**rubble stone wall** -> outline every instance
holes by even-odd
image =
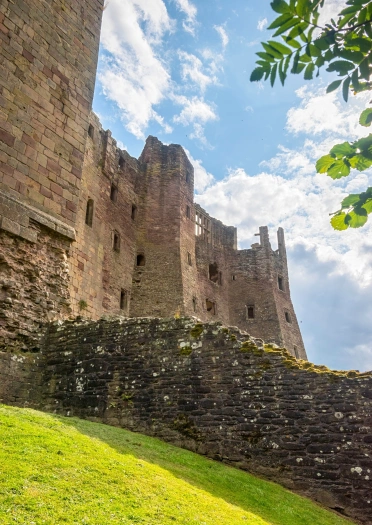
[[[3,391],[0,400],[21,405],[37,406],[47,411],[84,418],[145,433],[274,480],[346,515],[371,523],[372,515],[371,487],[372,451],[372,373],[337,372],[296,359],[287,352],[253,339],[234,328],[226,329],[218,323],[202,324],[191,318],[171,319],[119,319],[84,320],[50,324],[42,352],[35,355],[29,378],[33,376],[36,386],[32,392],[20,389],[15,402],[11,389]],[[13,360],[10,364],[8,355],[0,354],[0,371],[9,379],[12,372],[19,385],[23,363]],[[42,370],[42,380],[38,379],[38,370]]]

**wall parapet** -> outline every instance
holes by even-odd
[[[35,355],[32,374],[39,373],[34,383],[42,386],[31,391],[25,400],[10,398],[11,392],[0,391],[0,401],[22,405],[27,404],[64,415],[72,415],[145,433],[274,480],[293,490],[300,492],[346,515],[370,524],[372,517],[372,504],[370,498],[370,474],[372,467],[372,373],[338,372],[294,358],[285,350],[253,338],[236,328],[225,328],[219,322],[203,324],[194,318],[167,319],[153,318],[107,318],[95,322],[90,320],[61,321],[50,323],[41,354]]]

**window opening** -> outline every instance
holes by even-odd
[[[113,247],[114,251],[120,252],[120,234],[118,232],[114,232],[113,239]]]
[[[218,267],[216,263],[214,263],[209,265],[209,278],[212,282],[220,284],[220,272],[218,271]]]
[[[142,254],[138,254],[137,257],[137,266],[145,266],[145,256]]]
[[[88,132],[89,137],[92,139],[94,138],[94,127],[91,125],[89,125]]]
[[[219,285],[222,285],[222,272],[219,272],[218,277],[218,281]]]
[[[297,346],[294,346],[294,350],[295,356],[298,360],[299,359],[299,355],[298,351]]]
[[[136,219],[137,213],[137,206],[134,204],[132,204],[131,215],[131,219],[134,220]]]
[[[196,212],[195,217],[195,233],[198,237],[199,236],[205,240],[209,243],[211,239],[211,226],[210,221],[209,219],[198,212]]]
[[[278,288],[283,291],[284,291],[284,289],[283,278],[280,276],[278,276]]]
[[[192,299],[193,307],[193,311],[196,312],[197,310],[197,301],[196,297],[193,297]]]
[[[255,314],[254,307],[253,305],[247,305],[246,307],[246,311],[247,319],[253,319],[255,318]]]
[[[206,300],[206,307],[207,311],[214,315],[216,314],[216,307],[215,303],[207,299]]]
[[[121,291],[120,298],[120,308],[121,310],[125,310],[127,308],[128,296],[126,291],[122,289]]]
[[[188,206],[187,204],[186,209],[186,216],[189,220],[191,216],[191,214],[190,206]]]
[[[235,281],[236,279],[236,275],[232,275],[231,277],[232,281]]]
[[[289,312],[285,312],[285,317],[287,322],[290,323],[291,323],[291,318]]]
[[[187,170],[186,175],[186,183],[189,183],[190,181],[190,174]]]
[[[192,264],[192,260],[191,255],[188,251],[187,253],[187,259],[188,263],[191,267]]]
[[[120,169],[123,169],[125,164],[124,158],[120,156],[119,159],[119,160],[118,164]]]
[[[111,186],[110,197],[111,201],[115,202],[117,201],[118,191],[118,187],[114,184],[112,182]]]
[[[87,204],[86,213],[85,222],[88,226],[92,227],[93,217],[93,213],[94,203],[92,199],[88,199]]]

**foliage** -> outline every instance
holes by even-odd
[[[289,0],[289,4],[283,0],[273,0],[271,7],[279,15],[267,29],[275,31],[272,37],[280,37],[262,44],[263,50],[258,53],[257,66],[251,74],[251,81],[270,80],[272,87],[278,76],[283,86],[289,72],[293,74],[303,73],[304,79],[310,80],[319,75],[320,68],[327,66],[326,71],[337,74],[340,78],[330,83],[327,88],[328,93],[341,87],[343,97],[346,103],[351,90],[354,94],[372,89],[372,83],[369,79],[372,69],[372,2],[365,0],[348,0],[345,7],[337,16],[337,20],[333,19],[323,27],[318,24],[320,10],[324,5],[324,0]],[[334,146],[329,153],[318,160],[316,166],[318,173],[325,173],[333,179],[338,179],[349,175],[352,168],[362,172],[372,166],[372,134],[352,143],[347,142]],[[368,188],[365,192],[359,195],[350,195],[342,201],[340,210],[332,215],[331,225],[338,230],[363,226],[372,210],[372,188]],[[359,121],[361,125],[368,127],[372,121],[372,108],[362,111]]]
[[[22,525],[38,524],[133,525],[173,524],[188,525],[303,525],[352,525],[351,521],[327,511],[308,500],[292,493],[273,483],[264,481],[251,475],[143,435],[104,425],[71,418],[56,417],[31,410],[0,406],[0,522],[5,525],[16,523]]]

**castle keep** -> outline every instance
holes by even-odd
[[[237,229],[222,224],[194,202],[194,170],[181,146],[164,144],[150,136],[138,160],[119,148],[109,132],[104,130],[91,108],[95,80],[103,0],[0,0],[0,402],[37,408],[65,415],[75,415],[144,432],[273,479],[347,515],[371,524],[372,382],[371,373],[335,372],[308,362],[291,300],[283,229],[278,230],[278,250],[271,249],[267,227],[261,227],[251,249],[237,250]]]
[[[94,86],[101,10],[100,2],[93,0],[77,4],[70,2],[45,2],[46,10],[38,10],[35,2],[20,4],[7,1],[2,9],[3,32],[2,59],[3,83],[1,95],[3,122],[1,130],[0,228],[2,257],[1,274],[1,328],[4,341],[28,345],[37,338],[40,322],[82,314],[96,319],[105,314],[116,314],[130,317],[192,315],[204,321],[217,319],[227,325],[236,325],[253,335],[287,348],[296,357],[307,358],[290,296],[283,229],[278,230],[278,251],[271,250],[267,228],[260,227],[259,240],[250,250],[237,250],[237,233],[235,228],[225,226],[194,203],[194,170],[181,146],[165,146],[154,137],[149,137],[138,161],[118,148],[109,131],[104,131],[95,115],[90,112]]]

